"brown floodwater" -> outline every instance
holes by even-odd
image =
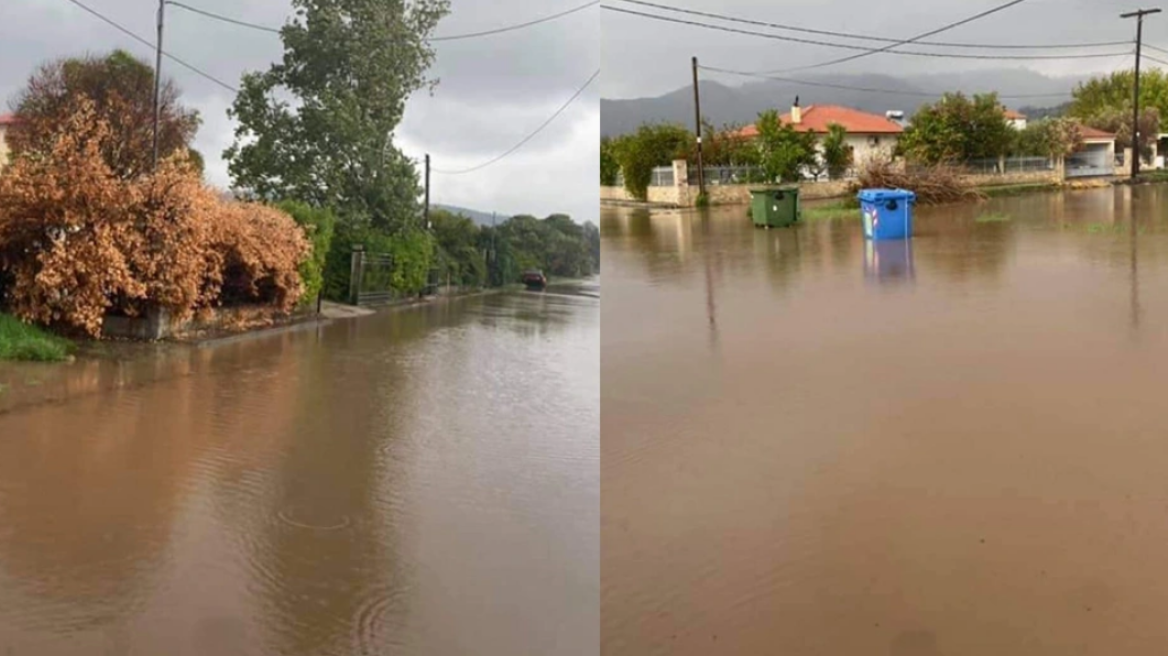
[[[893,656],[1012,656],[1163,653],[1168,640],[1168,355],[1168,186],[1030,195],[919,211],[912,243],[865,244],[858,220],[807,223],[793,229],[755,230],[740,207],[697,213],[605,210],[601,224],[606,291],[602,310],[601,651],[608,656],[744,654],[889,654]]]
[[[0,408],[0,654],[47,656],[110,654],[224,655],[475,654],[596,654],[599,643],[599,286],[594,282],[535,293],[506,293],[437,303],[314,328],[208,346],[79,361],[62,367],[0,365],[9,385]]]

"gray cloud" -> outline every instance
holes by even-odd
[[[717,32],[690,26],[666,23],[602,10],[604,84],[602,88],[604,98],[629,98],[655,96],[690,83],[690,56],[698,56],[704,65],[741,70],[768,70],[801,66],[841,57],[850,53],[840,49]],[[905,38],[966,17],[1001,3],[991,0],[909,0],[874,2],[870,0],[821,0],[801,3],[754,0],[672,0],[660,4],[798,26],[887,37]],[[932,38],[938,40],[1006,44],[1024,44],[1134,40],[1134,22],[1118,18],[1118,14],[1136,7],[1135,1],[1095,2],[1088,0],[1031,0]],[[976,62],[878,54],[816,72],[907,74],[956,71],[981,68],[1026,67],[1052,76],[1107,71],[1131,66],[1131,58],[1050,62]],[[1145,19],[1145,42],[1168,48],[1168,14]],[[609,0],[605,4],[650,13],[687,17],[628,4],[619,0]],[[719,82],[738,84],[743,79],[719,75]],[[766,28],[737,26],[762,32]],[[1125,50],[1116,46],[1097,51]]]
[[[593,7],[556,20],[499,35],[436,44],[438,55],[432,74],[441,79],[432,97],[421,91],[411,99],[396,139],[408,155],[419,159],[429,151],[437,168],[458,169],[478,165],[511,147],[552,114],[599,67],[599,8]],[[433,176],[432,201],[510,214],[566,212],[581,220],[597,218],[595,194],[599,87],[598,83],[516,154],[478,172],[460,176]],[[152,51],[65,0],[0,1],[0,99],[11,100],[38,63],[57,57],[107,51],[119,47],[152,61]],[[279,36],[223,23],[168,6],[164,49],[234,87],[244,71],[263,69],[283,54]],[[229,184],[226,164],[219,155],[231,143],[233,126],[225,114],[234,94],[165,59],[163,72],[177,80],[186,103],[200,111],[204,120],[195,145],[206,157],[208,180],[223,188]],[[578,6],[583,0],[534,3],[517,0],[453,0],[451,13],[435,30],[438,36],[482,31],[531,20]],[[279,27],[291,9],[288,2],[241,3],[236,0],[186,0],[190,5],[250,22]],[[154,4],[149,0],[84,0],[86,4],[150,41],[154,38]]]

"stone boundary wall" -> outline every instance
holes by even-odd
[[[1058,161],[1054,170],[982,174],[970,174],[962,177],[968,184],[979,187],[989,187],[1045,183],[1058,184],[1065,182],[1065,172],[1062,161]],[[649,187],[647,204],[673,207],[692,207],[696,205],[698,190],[697,185],[688,185],[686,161],[680,160],[674,163],[675,187]],[[849,196],[852,180],[805,182],[799,184],[800,198],[804,200],[839,198]],[[750,189],[762,186],[757,184],[743,185],[708,185],[706,189],[710,205],[746,204],[750,203]],[[627,203],[646,204],[634,198],[622,187],[600,186],[600,199],[602,203],[622,204]]]
[[[176,322],[167,310],[153,309],[140,317],[108,316],[103,319],[102,336],[149,341],[171,338],[181,339],[196,337],[205,333],[234,332],[269,326],[291,319],[295,315],[266,305],[250,305],[227,308],[217,308],[205,310],[186,320]]]

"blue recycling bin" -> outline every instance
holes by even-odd
[[[901,189],[863,189],[858,194],[861,207],[865,237],[872,240],[905,239],[912,237],[912,208],[917,198],[913,192]]]

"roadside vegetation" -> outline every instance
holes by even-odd
[[[858,221],[861,217],[858,204],[846,201],[809,205],[804,205],[801,209],[802,219],[809,222],[818,221],[847,220],[854,220]]]
[[[21,321],[11,315],[0,313],[0,361],[27,361],[58,362],[66,360],[73,350],[73,342]]]

